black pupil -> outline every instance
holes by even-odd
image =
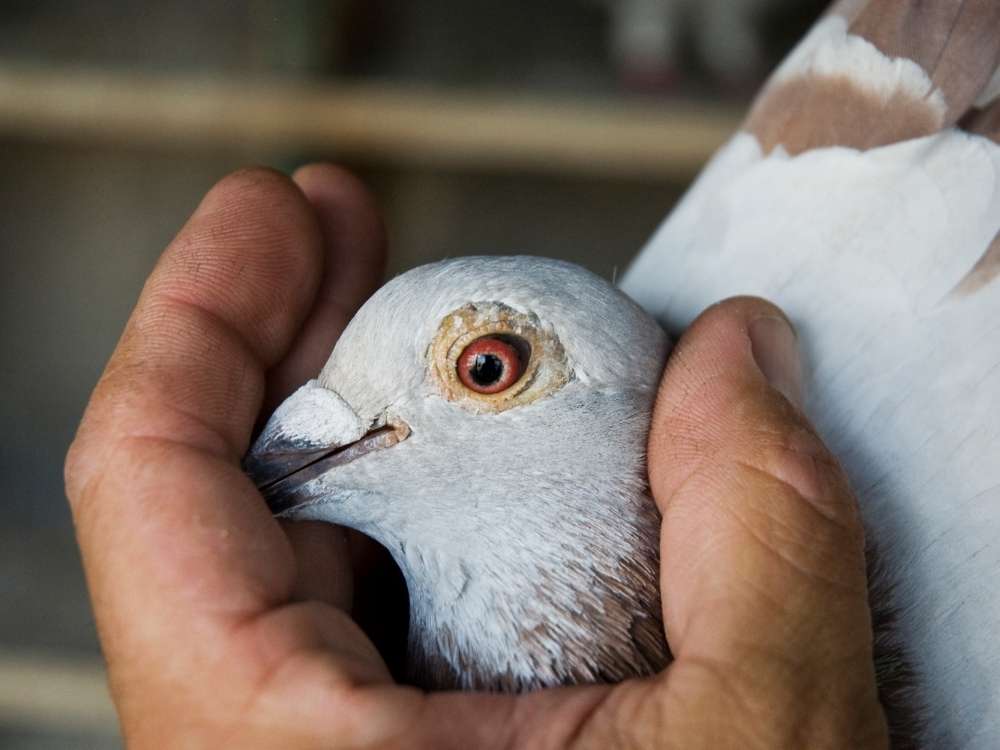
[[[477,354],[474,361],[471,366],[469,371],[472,378],[475,383],[480,386],[489,386],[498,382],[503,375],[504,367],[502,360],[497,355],[486,353],[481,354]]]

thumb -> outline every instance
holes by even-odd
[[[764,722],[771,747],[793,739],[842,737],[851,747],[883,732],[872,661],[871,617],[867,602],[863,532],[857,506],[844,473],[801,412],[802,377],[795,333],[782,312],[762,299],[736,298],[709,309],[688,329],[668,363],[657,401],[649,447],[651,489],[663,516],[661,574],[667,636],[676,658],[671,681],[697,672],[717,701],[720,686],[727,706],[716,706],[713,717],[754,726]]]

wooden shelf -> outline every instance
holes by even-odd
[[[738,126],[740,115],[734,108],[685,103],[647,103],[630,100],[572,100],[422,89],[374,84],[341,84],[275,79],[247,79],[70,68],[36,67],[0,62],[0,134],[24,137],[192,147],[243,147],[325,152],[331,155],[378,163],[473,169],[648,178],[689,179]]]

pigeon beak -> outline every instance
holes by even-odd
[[[279,406],[243,460],[243,467],[266,500],[271,511],[276,515],[284,514],[310,501],[309,494],[296,491],[303,485],[332,470],[376,451],[387,449],[406,439],[411,431],[405,422],[387,422],[384,417],[371,420],[367,425],[337,393],[310,381]]]

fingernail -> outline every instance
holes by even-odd
[[[791,326],[784,318],[777,316],[766,316],[753,321],[748,329],[754,358],[760,370],[772,387],[778,390],[792,403],[800,409],[803,405],[803,383],[802,366],[797,344],[797,337]]]

